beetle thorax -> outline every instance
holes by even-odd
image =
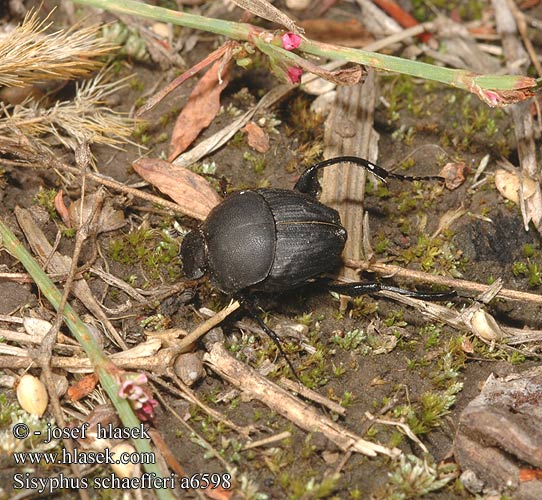
[[[276,231],[273,216],[269,207],[262,196],[255,191],[248,190],[232,194],[219,205],[212,210],[201,229],[204,236],[207,248],[208,272],[212,284],[222,291],[231,294],[259,283],[267,278],[274,260]]]

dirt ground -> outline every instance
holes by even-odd
[[[281,337],[283,346],[304,385],[347,409],[343,417],[309,400],[305,402],[356,435],[390,448],[398,447],[406,461],[426,460],[427,482],[409,478],[406,466],[387,456],[368,457],[358,453],[347,454],[319,433],[306,432],[261,402],[249,399],[206,365],[203,377],[192,386],[194,397],[238,426],[255,426],[249,439],[173,391],[174,381],[164,376],[165,385],[153,385],[168,406],[158,405],[154,425],[188,475],[203,473],[231,474],[236,498],[272,499],[289,498],[468,498],[472,496],[459,481],[452,447],[460,415],[491,373],[501,377],[537,366],[540,348],[538,343],[510,347],[503,342],[485,342],[470,331],[427,319],[417,310],[376,294],[342,302],[321,287],[309,285],[279,295],[260,297],[261,316]],[[445,163],[466,163],[466,181],[453,191],[434,181],[410,183],[392,180],[385,186],[368,182],[364,209],[369,213],[370,237],[376,260],[410,269],[488,285],[501,278],[504,288],[540,295],[542,280],[542,251],[539,234],[532,225],[525,231],[519,207],[503,198],[493,183],[498,160],[505,158],[517,165],[517,147],[510,115],[500,109],[491,109],[466,92],[398,75],[379,73],[374,126],[380,136],[378,164],[408,175],[437,175]],[[190,332],[206,319],[204,307],[217,312],[230,301],[204,281],[186,281],[177,252],[184,231],[197,227],[198,221],[109,188],[106,196],[127,220],[122,228],[102,233],[84,245],[78,264],[90,262],[141,291],[149,300],[138,302],[87,269],[83,276],[130,348],[146,340],[148,332],[180,327]],[[309,111],[315,98],[295,88],[275,106],[254,117],[274,124],[267,153],[254,152],[242,132],[195,167],[201,173],[203,163],[217,167],[208,178],[218,191],[255,187],[291,188],[306,165],[320,159],[324,144],[324,120]],[[29,209],[52,244],[59,233],[58,252],[71,256],[75,242],[52,207],[52,197],[62,188],[66,204],[81,197],[81,183],[52,169],[15,166],[0,155],[0,219],[26,244],[14,214],[16,206]],[[140,157],[167,157],[171,130],[196,81],[192,78],[146,115],[128,142],[120,150],[101,145],[91,145],[97,171],[126,185],[167,198],[143,181],[130,165]],[[164,68],[151,60],[139,61],[125,54],[114,57],[119,77],[131,75],[127,86],[108,98],[115,110],[128,112],[219,45],[216,36],[202,35],[191,52],[181,53],[185,66]],[[272,381],[294,376],[270,339],[241,309],[222,322],[226,345],[233,357],[262,372]],[[279,82],[263,63],[252,69],[235,68],[221,98],[222,109],[198,141],[222,129]],[[0,314],[54,320],[54,310],[33,282],[6,277],[25,270],[4,250],[0,256]],[[486,307],[502,327],[542,330],[541,303],[497,298]],[[1,497],[24,498],[9,486],[13,473],[26,472],[40,477],[70,472],[68,466],[17,466],[4,459],[0,473]],[[475,293],[458,290],[459,296],[447,302],[450,309],[460,311],[472,305]],[[430,284],[388,277],[383,281],[410,289],[431,289]],[[49,145],[61,161],[74,165],[74,155],[51,140]],[[462,214],[436,236],[431,238],[446,215],[461,208]],[[60,399],[72,413],[90,409],[98,400],[88,398],[77,406]],[[325,15],[340,18],[353,10],[352,5],[340,3]],[[249,449],[247,443],[288,432],[283,439]],[[122,491],[95,490],[91,498],[121,498]],[[484,155],[490,159],[479,183],[471,180]],[[14,390],[2,387],[4,410],[16,401]],[[61,7],[52,17],[56,28],[67,22],[69,15]],[[24,370],[4,364],[0,376],[20,376]],[[89,315],[85,305],[71,295],[70,302],[80,315]],[[87,471],[90,478],[110,474],[104,466]],[[406,423],[416,437],[409,437],[391,421]],[[38,497],[56,498],[76,495],[66,490]],[[71,83],[61,91],[66,100],[75,92]],[[105,352],[119,351],[105,336]],[[440,487],[431,487],[431,481],[451,477]],[[118,22],[112,14],[100,14],[100,20]],[[89,194],[96,190],[96,183],[88,181],[85,188]],[[363,280],[378,280],[377,274],[363,273]],[[81,375],[70,373],[67,380],[73,384]],[[541,7],[529,14],[540,20]],[[200,342],[194,349],[203,356],[204,347]],[[15,329],[6,319],[0,328]],[[182,498],[196,498],[192,490]]]

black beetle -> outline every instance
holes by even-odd
[[[443,180],[437,176],[411,177],[391,173],[363,158],[351,156],[342,156],[320,162],[305,170],[292,190],[280,189],[261,189],[240,191],[232,194],[213,209],[199,228],[188,233],[183,240],[180,251],[185,274],[190,279],[197,279],[207,274],[213,286],[239,300],[276,344],[280,352],[284,353],[276,335],[257,314],[248,292],[281,292],[297,287],[337,266],[347,238],[347,233],[342,225],[337,211],[317,201],[319,186],[317,176],[318,170],[342,162],[349,162],[361,166],[381,179],[396,178],[409,181],[434,179]],[[348,284],[329,283],[325,285],[330,289],[346,295],[354,296],[388,290],[423,299],[434,300],[446,300],[454,296],[456,292],[436,293],[423,293],[407,290],[377,282],[346,283]],[[291,370],[295,372],[287,357]]]

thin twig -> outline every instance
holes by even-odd
[[[93,172],[87,172],[83,175],[88,179],[101,185],[111,188],[115,190],[162,206],[171,210],[176,213],[184,214],[182,208],[175,203],[162,198],[128,186],[109,177]],[[52,165],[55,169],[81,175],[78,169],[55,159],[53,165],[46,163],[18,164],[20,166],[38,168],[51,168]]]
[[[247,438],[250,436],[250,433],[256,431],[253,425],[245,426],[240,426],[228,419],[219,412],[215,410],[201,401],[192,390],[189,389],[175,374],[170,368],[168,371],[168,376],[178,385],[178,391],[171,387],[168,387],[169,390],[172,390],[180,396],[191,403],[199,407],[213,418]]]
[[[527,24],[523,12],[521,11],[513,0],[507,0],[508,5],[516,21],[517,27],[532,63],[540,77],[542,77],[542,67],[538,58],[539,57],[533,45],[530,37],[527,31]]]
[[[231,49],[236,42],[232,41],[225,43],[202,60],[193,66],[176,78],[165,87],[149,98],[143,106],[137,110],[136,117],[139,117],[150,110],[165,98],[170,93],[180,86],[180,85],[219,58],[223,56],[227,51]]]
[[[345,260],[345,265],[357,269],[364,271],[371,271],[383,276],[390,276],[412,280],[451,288],[460,292],[469,292],[477,294],[487,291],[490,286],[470,281],[435,275],[421,271],[416,270],[406,269],[396,265],[376,262],[375,263],[353,260]],[[512,300],[530,302],[536,304],[542,304],[542,295],[502,288],[496,297]]]
[[[150,434],[152,441],[161,454],[170,469],[174,471],[179,477],[186,477],[187,475],[184,469],[159,432],[155,429],[151,429]],[[180,418],[176,412],[167,404],[157,391],[153,391],[164,406],[177,417]],[[200,500],[205,500],[205,495],[198,489],[194,490]]]
[[[243,451],[256,448],[262,446],[266,446],[282,440],[290,438],[292,434],[288,430],[280,433],[266,438],[251,442],[245,445],[242,450]]]
[[[174,353],[180,354],[189,350],[191,345],[210,330],[219,324],[229,315],[239,308],[240,304],[236,301],[232,301],[229,305],[200,325],[184,338],[172,349]]]
[[[15,207],[15,214],[19,224],[25,233],[30,245],[33,249],[35,254],[39,256],[43,261],[51,251],[51,246],[43,233],[36,224],[27,210],[17,207]],[[73,287],[74,293],[97,318],[104,323],[108,331],[122,349],[128,348],[125,343],[101,308],[85,280],[78,280],[73,283]],[[64,272],[68,271],[71,265],[71,259],[55,252],[51,259],[51,263],[54,267],[56,272],[60,271]]]
[[[346,409],[339,404],[334,402],[314,391],[297,382],[288,379],[283,376],[280,380],[280,385],[294,392],[296,392],[305,398],[321,405],[342,416],[346,415]]]
[[[206,445],[208,450],[212,451],[216,459],[223,464],[226,470],[233,470],[233,468],[210,443],[209,443],[192,427],[179,415],[171,405],[169,405],[165,399],[158,391],[154,391],[154,393],[164,407],[178,420],[180,424],[184,426],[190,433],[195,435],[200,441]],[[164,382],[158,382],[162,384]]]
[[[62,428],[66,428],[66,423],[55,387],[50,363],[52,356],[52,352],[62,323],[64,319],[64,309],[68,299],[75,276],[80,253],[84,242],[87,238],[89,233],[89,228],[94,221],[100,207],[96,205],[87,220],[82,223],[77,231],[75,244],[70,269],[65,283],[63,292],[54,323],[48,331],[38,349],[37,361],[41,368],[51,403],[53,415],[58,426]],[[88,146],[85,144],[80,147],[80,152],[76,155],[80,161],[80,168],[83,173],[85,171],[90,161],[90,154],[88,150]],[[70,454],[74,451],[74,444],[71,438],[63,437],[63,444]],[[70,466],[76,477],[83,477],[79,464],[71,462]],[[88,499],[90,495],[84,490],[78,490],[82,499]]]

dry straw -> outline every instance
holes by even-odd
[[[51,24],[47,19],[39,20],[36,12],[31,11],[26,16],[23,22],[12,31],[0,36],[0,86],[20,87],[30,83],[53,79],[71,79],[80,77],[98,68],[103,64],[95,59],[106,54],[114,47],[98,35],[100,27],[96,25],[87,27],[76,25],[67,30],[61,30],[50,33],[45,32],[50,28]]]
[[[15,129],[24,135],[32,137],[46,147],[47,143],[43,143],[40,138],[51,134],[61,143],[68,148],[73,149],[84,141],[90,144],[105,144],[119,147],[127,142],[133,131],[133,120],[129,120],[125,114],[117,113],[110,109],[105,103],[108,96],[117,93],[126,83],[126,79],[108,82],[109,71],[102,71],[93,78],[77,85],[74,98],[70,101],[60,101],[48,108],[42,108],[39,103],[28,103],[3,110],[4,115],[0,120],[0,133],[8,135]]]
[[[133,120],[128,120],[126,115],[112,111],[107,104],[107,98],[118,92],[126,83],[126,79],[109,82],[110,72],[103,70],[91,79],[76,85],[75,95],[72,100],[59,101],[48,107],[44,107],[43,103],[27,100],[20,105],[1,107],[0,134],[6,137],[24,135],[32,138],[46,148],[51,144],[47,137],[51,135],[62,145],[73,150],[82,142],[104,144],[119,147],[127,142],[133,130]],[[49,32],[51,25],[48,19],[39,20],[36,12],[29,12],[21,24],[5,35],[0,35],[0,86],[19,87],[48,80],[66,81],[88,75],[104,65],[106,55],[116,47],[101,36],[101,28],[97,25],[87,27],[76,25],[68,29]]]

